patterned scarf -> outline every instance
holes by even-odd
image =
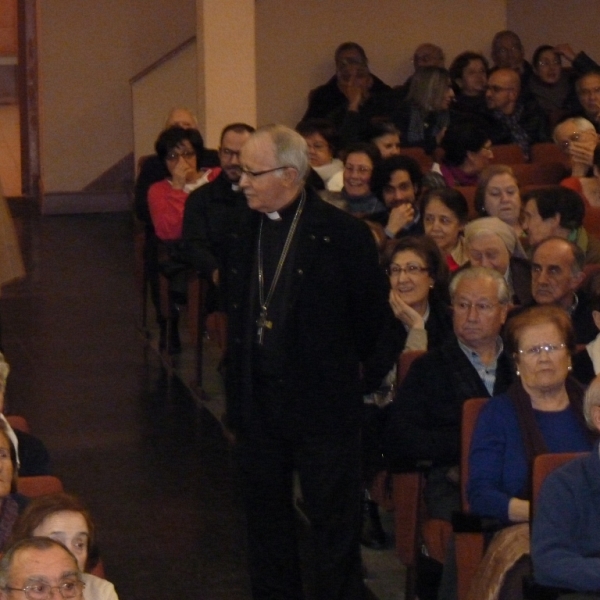
[[[519,121],[522,115],[524,108],[523,104],[519,104],[511,115],[507,115],[498,110],[494,111],[494,117],[509,129],[512,139],[512,141],[520,146],[527,160],[529,160],[530,154],[530,140],[528,135],[524,128],[520,125]]]

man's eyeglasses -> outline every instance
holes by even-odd
[[[501,303],[477,302],[474,303],[465,301],[459,301],[452,304],[455,311],[459,313],[468,313],[474,307],[479,313],[486,314],[490,314]]]
[[[571,134],[568,139],[559,143],[560,148],[567,151],[571,144],[571,142],[574,142],[579,141],[580,137],[580,133],[578,132],[574,132],[576,133]]]
[[[52,589],[57,589],[62,597],[65,599],[77,598],[81,596],[81,592],[85,586],[85,582],[76,579],[65,581],[56,587],[44,582],[34,583],[22,588],[16,588],[7,586],[3,589],[11,591],[19,591],[23,592],[28,600],[50,600]]]
[[[257,178],[266,174],[278,171],[284,169],[289,168],[293,168],[289,166],[280,166],[274,168],[261,171],[253,171],[246,169],[242,167],[240,169],[242,176],[246,175],[249,179],[253,180]]]
[[[187,160],[192,158],[196,156],[195,152],[191,150],[185,150],[187,151],[179,152],[173,151],[169,152],[166,156],[167,161],[171,161],[173,162],[178,161],[181,157]]]
[[[503,87],[498,85],[488,85],[484,88],[488,91],[490,91],[493,93],[498,93],[504,91],[513,91],[514,88],[507,87]]]
[[[238,159],[240,155],[240,151],[235,151],[228,148],[224,148],[220,151],[223,156],[229,157],[227,158],[238,157]]]

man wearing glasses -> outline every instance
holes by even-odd
[[[389,289],[379,265],[374,241],[365,223],[320,200],[314,191],[304,184],[309,168],[306,142],[299,134],[284,126],[272,125],[257,129],[242,148],[240,185],[246,197],[248,209],[238,231],[232,234],[223,276],[227,287],[228,341],[226,362],[227,424],[236,435],[236,451],[247,518],[249,565],[254,599],[302,600],[303,596],[293,504],[293,471],[298,471],[303,498],[303,509],[310,522],[317,598],[324,600],[351,600],[364,598],[359,545],[361,517],[360,433],[363,389],[359,368],[373,353],[382,327],[393,318],[387,299]]]
[[[84,586],[76,559],[69,550],[59,542],[48,538],[38,537],[24,539],[13,546],[5,553],[0,563],[0,599],[5,600],[48,600],[61,597],[65,599],[82,599]]]

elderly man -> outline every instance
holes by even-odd
[[[453,327],[455,336],[439,347],[432,349],[413,363],[392,404],[384,441],[387,455],[392,462],[431,461],[434,465],[428,477],[425,495],[429,516],[449,520],[453,511],[461,508],[456,466],[459,462],[461,406],[469,398],[491,396],[506,391],[513,379],[513,372],[508,358],[504,353],[500,333],[508,312],[509,292],[503,276],[494,270],[481,267],[473,267],[457,272],[450,285],[453,313]]]
[[[432,66],[444,68],[445,66],[445,56],[442,48],[430,42],[426,42],[421,44],[415,49],[412,60],[415,73],[420,68]],[[412,74],[404,83],[401,87],[402,92],[401,97],[407,94],[412,80]]]
[[[579,592],[596,592],[596,595],[570,594],[564,598],[572,600],[600,598],[600,464],[599,447],[597,443],[592,452],[563,465],[548,476],[542,485],[533,520],[531,557],[533,561],[535,581],[543,585],[569,589]],[[600,433],[600,377],[596,377],[589,386],[584,399],[584,414],[591,429]]]
[[[523,196],[523,217],[522,221],[523,229],[527,233],[529,245],[533,246],[550,237],[559,237],[573,241],[584,253],[585,264],[600,264],[600,241],[586,231],[582,224],[585,213],[585,207],[582,197],[576,192],[571,189],[561,186],[551,186],[546,188],[529,192]]]
[[[372,94],[379,94],[390,90],[390,87],[370,72],[368,66],[368,61],[365,51],[357,42],[345,42],[336,49],[335,54],[336,74],[325,84],[312,90],[309,95],[309,105],[302,119],[303,121],[310,118],[328,118],[333,114],[344,114],[350,104],[359,104],[363,102]]]
[[[597,132],[600,132],[600,69],[596,69],[580,77],[576,82],[576,90],[579,102],[582,108],[579,115],[583,116],[593,123]]]
[[[584,261],[584,254],[577,245],[563,238],[553,237],[544,240],[534,247],[532,258],[532,290],[533,302],[528,305],[512,310],[510,318],[528,306],[539,304],[555,304],[561,307],[570,314],[572,321],[577,344],[585,344],[594,339],[596,330],[589,305],[591,300],[585,291],[578,289],[584,277],[583,269]]]
[[[226,232],[234,226],[235,216],[241,206],[245,206],[245,198],[239,185],[241,175],[240,162],[241,148],[255,129],[244,123],[234,123],[226,126],[222,131],[219,152],[221,171],[216,179],[192,192],[186,202],[183,220],[183,238],[186,257],[201,276],[218,284],[219,278],[219,263],[226,238]]]
[[[63,544],[52,539],[43,537],[25,539],[15,544],[5,553],[0,562],[0,599],[7,600],[18,597],[33,600],[61,597],[65,598],[82,599],[85,585],[82,581],[76,558]],[[59,593],[54,594],[53,589]]]
[[[569,158],[571,166],[571,176],[574,178],[586,177],[593,163],[593,155],[598,143],[598,135],[595,129],[594,124],[584,117],[569,117],[556,125],[554,129],[553,136],[554,141]],[[578,187],[581,189],[581,182]]]
[[[515,32],[508,30],[504,30],[495,34],[492,43],[491,55],[495,67],[499,69],[513,69],[519,74],[524,88],[526,88],[529,79],[533,72],[532,66],[525,60],[524,47],[519,37]]]
[[[487,112],[482,114],[487,121],[487,131],[493,144],[510,144],[515,143],[521,146],[525,155],[529,156],[531,144],[550,140],[548,120],[533,97],[525,100],[520,98],[521,82],[518,72],[512,68],[500,68],[490,74],[487,85],[486,98]]]
[[[359,543],[361,516],[360,433],[363,391],[360,379],[360,364],[369,360],[385,322],[392,318],[387,300],[388,286],[379,267],[375,243],[366,224],[324,202],[304,183],[309,167],[306,142],[297,132],[277,124],[259,128],[242,147],[240,185],[246,196],[248,208],[237,232],[232,234],[223,278],[227,279],[228,329],[228,354],[226,360],[227,420],[236,436],[236,449],[247,517],[250,572],[254,599],[303,599],[292,497],[292,473],[298,470],[305,508],[313,533],[317,597],[324,600],[363,598]]]
[[[423,225],[417,202],[417,198],[420,192],[422,184],[422,173],[419,164],[411,157],[400,155],[386,158],[378,164],[372,178],[374,191],[387,208],[388,213],[381,213],[384,219],[379,221],[384,226],[387,237],[391,239],[405,235],[423,234]]]

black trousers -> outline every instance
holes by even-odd
[[[245,435],[238,439],[236,446],[241,475],[248,530],[249,566],[254,600],[300,600],[304,598],[298,548],[296,515],[293,505],[293,471],[298,470],[304,503],[303,508],[311,523],[312,537],[312,553],[315,565],[316,597],[320,600],[362,600],[364,596],[360,552],[361,503],[360,436],[357,430],[352,436],[304,436],[294,439],[271,434]]]

